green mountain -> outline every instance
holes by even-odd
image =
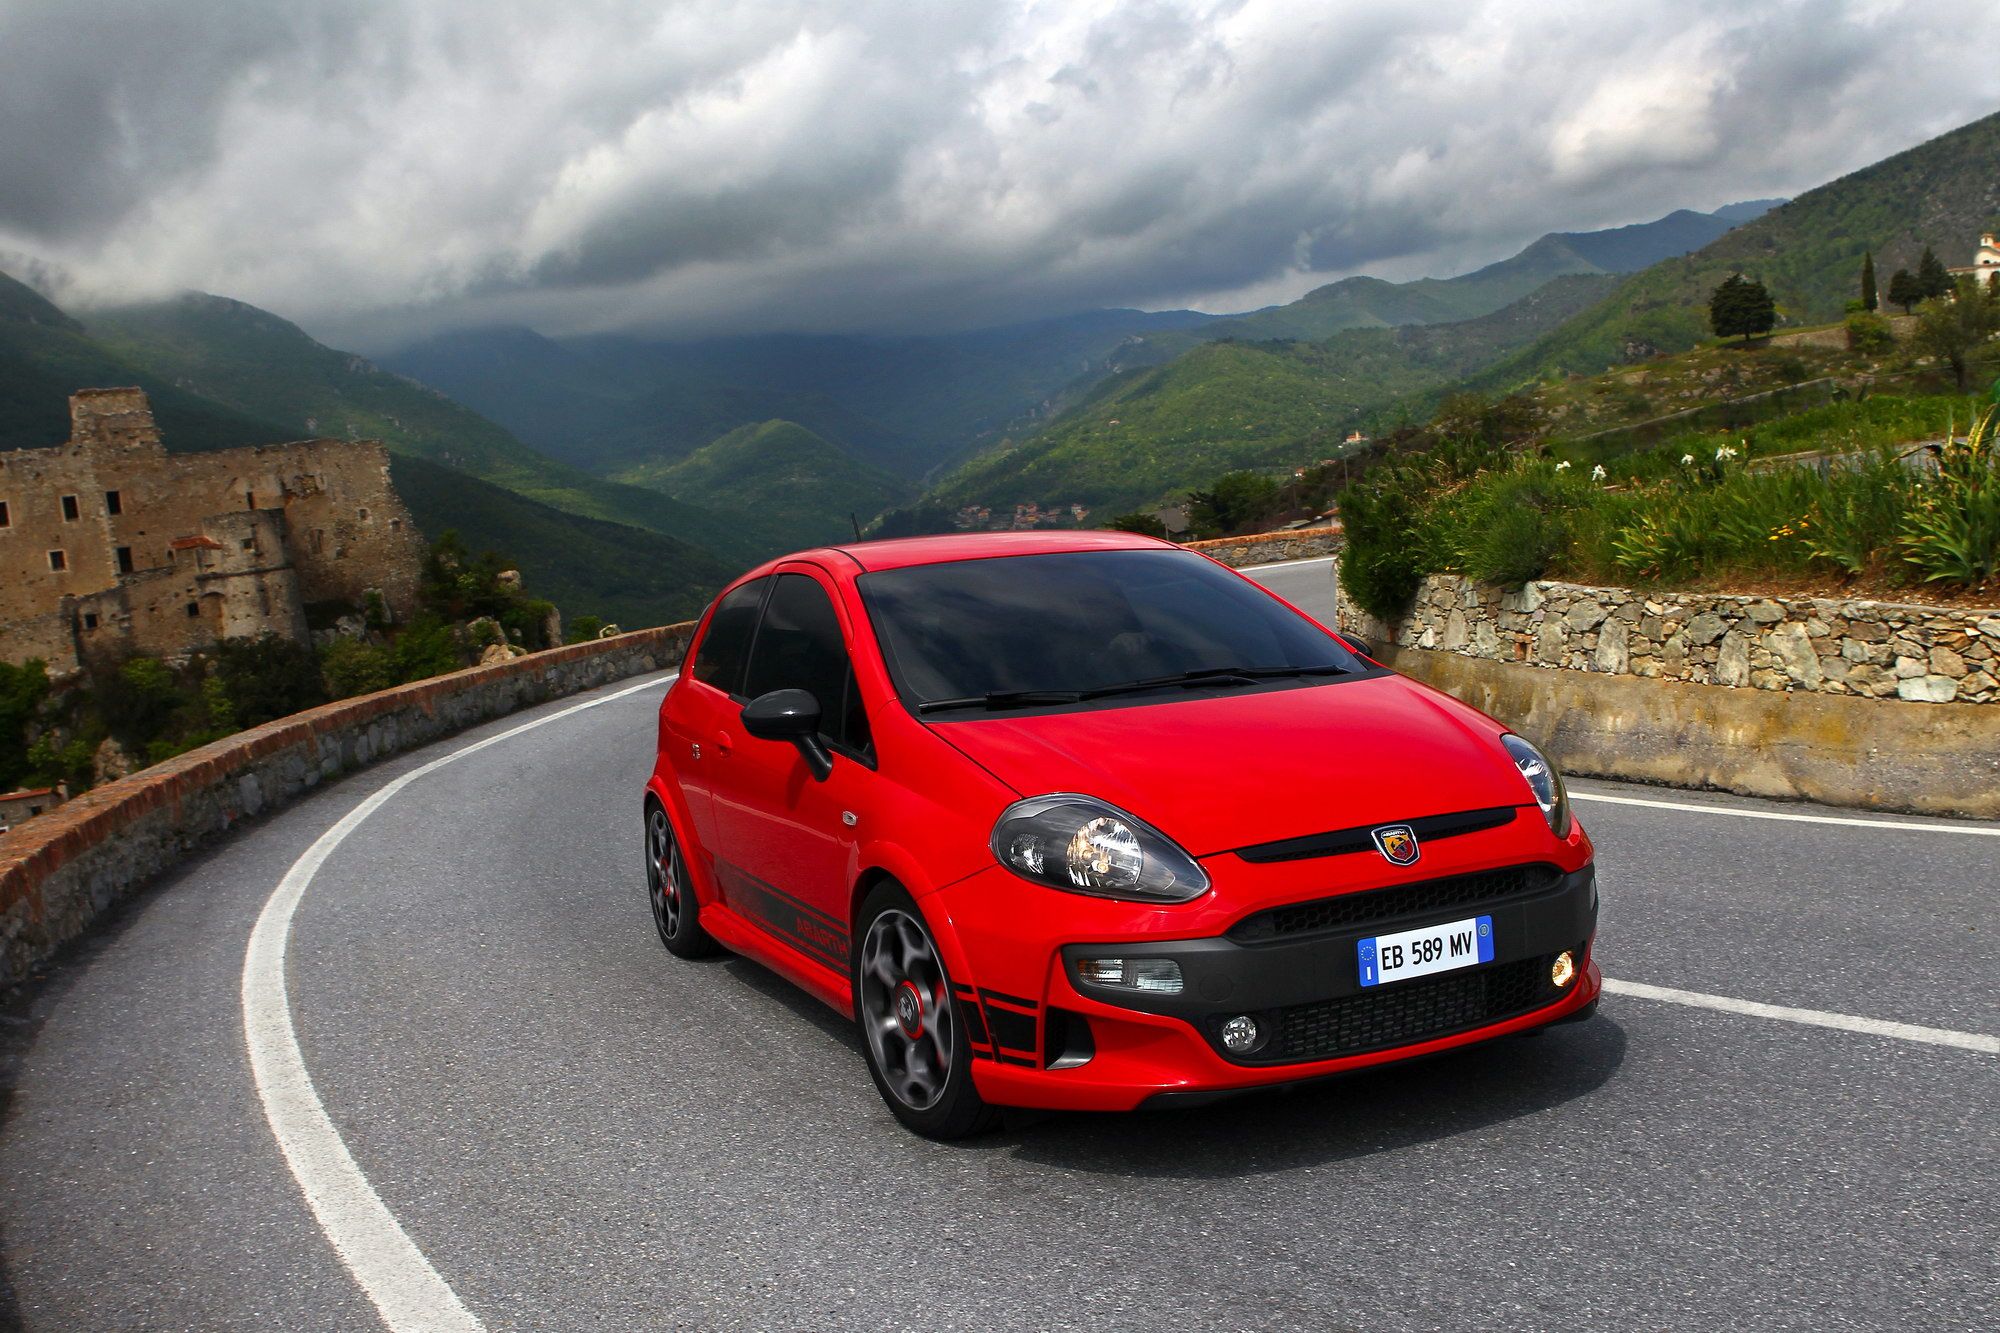
[[[280,423],[264,440],[320,436],[380,439],[400,453],[424,457],[565,511],[660,532],[745,562],[772,553],[775,538],[739,516],[712,514],[633,487],[622,486],[549,460],[497,425],[427,386],[382,369],[362,357],[323,346],[288,321],[250,305],[206,294],[190,294],[167,301],[91,312],[86,327],[96,341],[115,356],[182,391],[256,420]]]
[[[777,334],[690,341],[611,335],[552,340],[519,328],[454,331],[387,354],[384,364],[435,386],[500,423],[543,452],[602,476],[618,475],[639,464],[680,459],[739,426],[777,419],[795,422],[877,470],[909,480],[922,478],[1031,415],[1078,377],[1101,375],[1113,354],[1137,336],[1204,323],[1212,317],[1193,312],[1105,310],[965,333],[911,336]]]
[[[788,544],[797,548],[852,537],[854,520],[864,524],[911,493],[908,484],[859,461],[802,426],[780,419],[737,428],[682,459],[644,463],[621,475],[621,480],[714,508],[762,512],[781,524]]]
[[[1758,201],[1732,205],[1711,215],[1682,209],[1654,221],[1594,232],[1549,233],[1512,256],[1470,273],[1446,279],[1426,278],[1400,283],[1358,276],[1320,287],[1289,304],[1218,320],[1190,330],[1149,337],[1123,355],[1125,365],[1164,360],[1202,342],[1224,338],[1318,340],[1345,329],[1459,322],[1487,315],[1532,293],[1554,278],[1578,274],[1625,274],[1709,244],[1739,222],[1778,201]]]
[[[1554,373],[1592,374],[1614,365],[1687,349],[1707,338],[1707,297],[1726,277],[1739,272],[1765,283],[1777,302],[1781,323],[1812,324],[1835,320],[1858,294],[1863,253],[1872,250],[1883,291],[1897,268],[1915,269],[1922,250],[1931,245],[1948,266],[1967,260],[1981,231],[1992,229],[2000,210],[2000,114],[1989,116],[1801,195],[1682,258],[1664,260],[1629,278],[1598,306],[1491,370],[1481,385],[1499,390]]]
[[[1396,400],[1446,386],[1533,339],[1595,302],[1616,279],[1605,275],[1572,275],[1554,280],[1528,296],[1477,320],[1386,329],[1349,329],[1319,341],[1214,342],[1197,347],[1165,365],[1125,371],[1100,385],[1085,401],[1022,444],[979,457],[945,478],[925,501],[940,506],[1084,503],[1102,519],[1237,468],[1299,463],[1334,452],[1347,432]]]
[[[219,448],[273,441],[284,434],[277,426],[196,396],[116,354],[91,338],[82,325],[27,286],[0,272],[0,448],[45,447],[63,442],[69,435],[68,395],[81,386],[137,385],[148,390],[158,420],[169,438],[188,442],[192,447]]]
[[[659,533],[562,511],[419,456],[399,454],[392,457],[391,474],[396,487],[427,537],[455,529],[473,551],[496,550],[506,554],[521,572],[527,591],[555,602],[568,618],[590,613],[631,629],[695,618],[711,595],[743,567]]]
[[[568,614],[595,613],[632,626],[665,623],[685,618],[751,557],[719,557],[669,535],[555,509],[410,450],[392,439],[394,478],[419,527],[430,537],[455,528],[476,549],[500,550],[519,566],[530,591],[555,601]],[[186,381],[158,370],[163,358],[130,336],[111,345],[26,286],[0,273],[0,449],[48,447],[68,437],[68,395],[80,388],[134,385],[146,388],[169,450],[188,452],[270,443],[313,433],[369,435],[367,405],[310,431],[281,389],[261,389],[251,382],[255,346],[236,346],[238,361],[218,357],[219,371],[195,381],[199,388],[240,389],[225,402],[205,397]],[[275,319],[278,344],[312,369],[326,350]],[[666,511],[701,513],[656,494],[629,488],[642,504]],[[497,428],[447,403],[425,422],[440,430],[456,411],[492,434]],[[445,454],[453,452],[442,434],[417,437]],[[401,381],[408,392],[428,402],[444,403],[427,391]],[[183,372],[200,343],[182,343]],[[241,320],[273,319],[241,306]],[[287,373],[286,360],[275,358],[273,376]],[[306,375],[307,388],[324,388]]]

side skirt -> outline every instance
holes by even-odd
[[[854,1015],[849,977],[802,953],[719,902],[702,906],[701,926],[723,946],[775,972],[851,1020]]]

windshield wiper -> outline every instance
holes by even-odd
[[[1190,688],[1214,684],[1255,683],[1261,680],[1349,674],[1348,669],[1334,664],[1304,666],[1232,667],[1205,668],[1080,691],[1080,698],[1089,699],[1153,689],[1179,687]]]
[[[924,701],[915,706],[919,713],[965,708],[1004,709],[1075,703],[1099,698],[1163,688],[1193,688],[1212,685],[1251,684],[1261,680],[1350,674],[1349,669],[1331,663],[1305,666],[1237,667],[1211,667],[1081,690],[1028,689],[995,691],[979,696]]]
[[[1082,692],[1074,691],[1034,689],[994,691],[978,696],[925,701],[916,704],[916,711],[923,713],[962,708],[983,708],[994,710],[1042,705],[1075,703],[1086,697]]]

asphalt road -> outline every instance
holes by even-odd
[[[869,1083],[856,1038],[833,1014],[740,959],[686,964],[659,948],[642,895],[636,792],[649,763],[659,682],[493,743],[400,786],[327,856],[299,901],[288,954],[297,1043],[328,1118],[381,1203],[470,1315],[494,1329],[986,1329],[1990,1327],[2000,1306],[2000,1057],[1979,1051],[1611,994],[1594,1022],[1281,1096],[1136,1117],[1015,1116],[998,1135],[947,1147],[898,1129]],[[381,1320],[317,1225],[263,1115],[246,1058],[242,979],[253,923],[300,854],[365,800],[431,761],[568,708],[553,704],[359,774],[237,835],[141,896],[8,1016],[0,1177],[0,1319],[31,1329],[379,1329]],[[1671,801],[1680,809],[1581,801],[1601,858],[1605,973],[1633,982],[1984,1035],[2000,1033],[2000,838],[1924,829],[1739,817],[1743,810],[1849,818],[1849,813],[1580,782],[1579,793]]]

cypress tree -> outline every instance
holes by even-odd
[[[1871,251],[1864,252],[1864,259],[1861,272],[1861,300],[1865,309],[1871,312],[1878,310],[1877,280]]]

